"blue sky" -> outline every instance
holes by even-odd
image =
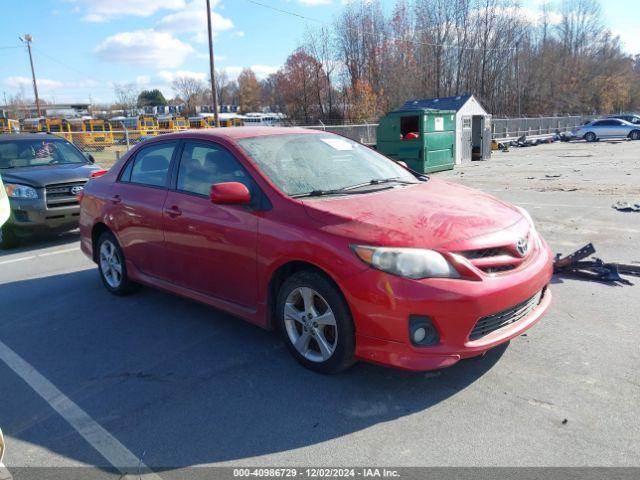
[[[41,96],[47,100],[60,102],[79,101],[108,102],[113,100],[113,82],[135,82],[141,88],[160,88],[167,96],[173,96],[170,85],[173,76],[183,74],[206,78],[208,59],[204,0],[21,0],[8,2],[0,18],[0,95],[11,95],[23,90],[28,97],[32,96],[28,58],[18,39],[19,34],[30,33],[34,36],[33,51]],[[260,78],[277,69],[302,39],[306,28],[319,25],[257,5],[248,0],[212,0],[216,33],[214,42],[217,58],[216,67],[226,70],[231,77],[236,77],[242,67],[251,66]],[[640,18],[637,14],[638,0],[607,0],[602,2],[608,26],[622,38],[628,51],[640,54]],[[325,22],[331,22],[347,0],[256,0],[261,3]],[[525,0],[524,6],[533,10],[544,0]],[[384,7],[391,8],[395,0],[382,0]]]

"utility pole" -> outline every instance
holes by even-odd
[[[215,76],[213,43],[211,10],[210,5],[210,0],[206,0],[208,31],[209,48],[210,68],[211,89],[215,126],[220,127],[218,108],[218,102],[216,84]]]
[[[521,105],[521,92],[520,87],[519,64],[519,40],[516,44],[516,51],[515,49],[516,55],[515,61],[516,75],[516,81],[517,97],[518,113],[518,117],[522,118]]]
[[[40,102],[38,94],[37,85],[34,67],[32,56],[31,47],[31,43],[33,39],[30,34],[26,34],[22,37],[19,37],[20,41],[26,44],[29,56],[30,64],[32,75],[33,86],[36,106],[37,116],[40,117],[41,115]]]

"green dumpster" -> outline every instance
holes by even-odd
[[[381,119],[377,128],[377,143],[376,147],[379,152],[395,160],[406,162],[410,168],[422,173],[426,173],[453,169],[455,160],[455,111],[421,108],[419,109],[406,109],[394,111],[389,113]]]

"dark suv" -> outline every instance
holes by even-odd
[[[21,237],[46,232],[56,233],[77,228],[79,218],[79,205],[77,197],[88,180],[96,172],[102,169],[94,164],[93,157],[85,155],[67,140],[54,135],[37,133],[35,134],[0,134],[0,174],[10,201],[11,215],[9,219],[0,229],[0,248],[6,248],[15,245]]]

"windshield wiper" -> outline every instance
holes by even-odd
[[[371,185],[376,185],[388,183],[412,184],[419,183],[405,180],[402,180],[397,177],[391,177],[393,178],[379,179],[373,179],[367,182],[347,187],[340,190],[350,191],[351,190]]]
[[[419,182],[413,182],[397,179],[399,178],[390,178],[386,179],[373,179],[367,182],[340,188],[338,189],[319,189],[304,193],[290,195],[294,198],[307,197],[313,197],[344,194],[345,195],[364,194],[391,188],[394,187],[387,187],[380,189],[373,190],[353,191],[364,187],[388,183],[414,184]]]
[[[341,189],[331,189],[323,190],[319,189],[308,192],[290,195],[293,198],[310,197],[314,197],[334,195],[347,195],[352,194],[350,195],[365,193],[370,193],[369,191],[357,192],[352,192],[347,189]]]

